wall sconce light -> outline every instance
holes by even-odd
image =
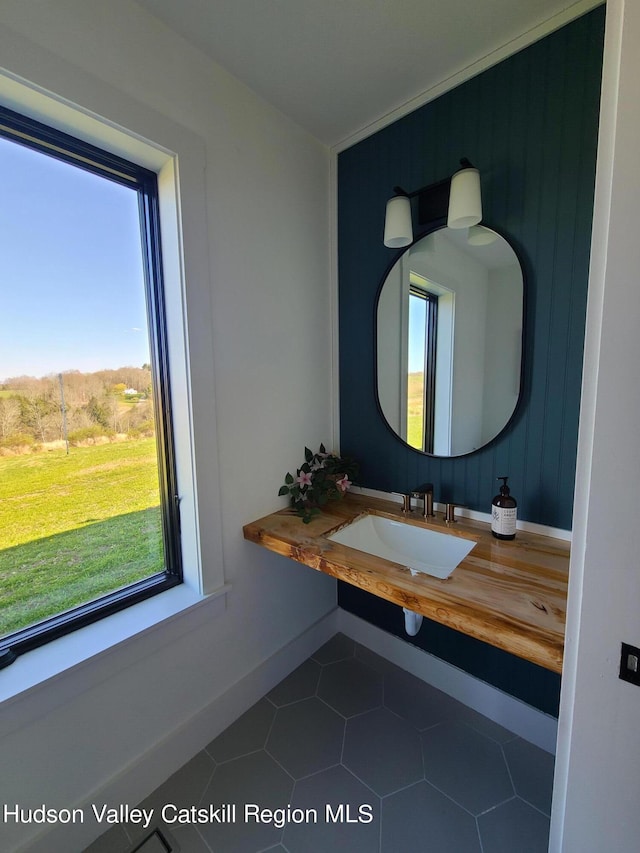
[[[410,197],[400,192],[388,200],[386,207],[384,238],[384,245],[391,248],[400,248],[409,245],[413,242],[413,235]],[[395,188],[396,192],[401,188]]]
[[[419,221],[423,223],[443,219],[446,211],[446,223],[449,228],[460,229],[477,225],[482,220],[482,210],[479,171],[464,157],[459,162],[462,168],[450,178],[421,188],[409,194],[400,187],[394,187],[394,196],[387,201],[384,234],[384,245],[390,248],[400,248],[410,245],[413,241],[413,232],[411,210],[411,199],[418,196],[419,208]]]
[[[482,220],[482,208],[479,171],[471,165],[469,161],[464,158],[459,162],[463,168],[456,172],[451,179],[447,226],[453,229],[465,228],[477,225]]]

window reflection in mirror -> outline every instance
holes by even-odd
[[[412,277],[409,294],[408,365],[407,396],[407,443],[414,448],[429,453],[433,453],[435,396],[436,358],[438,295],[430,291],[426,280],[419,284]]]
[[[408,248],[393,265],[380,289],[377,308],[376,360],[378,401],[384,417],[398,437],[414,449],[436,456],[460,456],[485,446],[503,430],[513,414],[519,398],[522,354],[523,280],[519,261],[507,240],[483,225],[480,234],[442,228],[427,235]]]

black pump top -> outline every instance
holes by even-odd
[[[507,485],[508,477],[504,476],[505,477],[497,477],[497,480],[503,480],[503,484],[500,488],[500,494],[507,497],[510,493],[510,489]]]

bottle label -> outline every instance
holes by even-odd
[[[501,535],[514,535],[516,532],[517,507],[510,508],[500,507],[492,505],[492,531]]]

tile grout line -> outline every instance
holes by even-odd
[[[292,783],[290,794],[290,805],[294,802],[298,792],[301,792],[300,784],[324,773],[339,768],[371,795],[378,808],[377,844],[373,844],[375,835],[371,837],[372,849],[381,853],[385,853],[383,828],[385,823],[383,815],[385,804],[394,796],[426,783],[432,791],[443,797],[464,814],[474,818],[474,823],[468,826],[470,833],[474,824],[479,847],[479,853],[486,853],[482,835],[480,819],[508,803],[519,801],[548,820],[550,819],[547,813],[518,793],[506,749],[508,745],[519,739],[515,734],[507,740],[500,740],[463,718],[451,721],[472,732],[479,738],[483,738],[499,747],[499,752],[506,767],[508,777],[513,794],[476,815],[451,795],[442,790],[427,777],[428,762],[424,744],[425,735],[448,721],[444,718],[423,728],[419,728],[407,717],[387,706],[387,702],[395,701],[396,706],[404,709],[408,698],[405,691],[396,696],[393,691],[393,671],[388,671],[381,666],[376,666],[359,656],[358,651],[359,645],[352,640],[353,648],[346,657],[342,654],[335,660],[328,660],[324,663],[311,655],[307,660],[313,662],[314,667],[310,667],[309,678],[303,678],[294,682],[288,691],[283,691],[284,695],[295,695],[294,687],[302,695],[302,691],[309,691],[301,698],[278,704],[267,694],[258,701],[265,700],[272,713],[263,741],[263,747],[243,752],[242,747],[251,737],[250,732],[244,732],[241,738],[236,738],[236,747],[242,751],[223,762],[217,761],[206,746],[201,751],[212,764],[212,768],[204,768],[207,779],[197,801],[199,806],[203,803],[206,793],[219,769],[240,759],[263,753]],[[403,727],[416,733],[420,744],[421,777],[384,794],[379,794],[352,769],[345,764],[346,748],[349,742],[347,728],[351,724],[357,727],[357,720],[375,711],[388,713],[392,717],[402,723]],[[266,748],[275,728],[277,715],[283,710],[312,699],[335,714],[343,725],[338,762],[321,768],[298,778]],[[355,660],[358,668],[362,667],[366,672],[361,683],[360,678],[344,679],[349,673],[349,666],[345,667],[340,676],[330,678],[329,673],[332,666]],[[332,702],[344,704],[343,695],[353,708],[356,701],[360,708],[364,704],[378,702],[374,706],[350,715],[338,709]],[[284,840],[287,826],[283,826],[280,833],[279,841],[272,842],[268,847],[252,848],[257,853],[267,853],[271,850],[281,849],[288,853]],[[382,780],[392,781],[397,775],[394,770],[398,765],[390,752],[390,756],[382,768]],[[415,719],[421,719],[434,713],[443,714],[446,709],[438,703],[436,696],[431,706],[425,705],[425,713],[418,707],[416,712],[421,715]],[[203,844],[203,848],[214,853],[215,835],[210,844],[202,834],[199,827],[195,827],[198,840]],[[392,826],[395,820],[405,821],[404,810],[393,817],[398,808],[389,806],[386,810]],[[364,761],[359,771],[369,772],[366,760],[368,739],[362,746]],[[306,738],[320,745],[323,741],[317,738],[315,733],[302,729]],[[315,789],[319,792],[325,791],[325,796],[330,796],[329,788],[319,781]],[[123,837],[131,843],[135,841],[127,830],[127,825],[122,825]],[[484,763],[479,769],[478,778],[473,777],[480,786],[484,777]],[[380,683],[379,692],[368,689],[370,682]],[[322,676],[327,675],[324,693],[328,698],[321,695]],[[295,721],[297,711],[292,710],[290,719]],[[452,826],[450,822],[446,825],[448,833]],[[336,734],[340,733],[336,719]],[[196,781],[200,773],[190,778]],[[428,701],[430,697],[425,694],[424,701]],[[418,773],[416,760],[414,771]],[[370,745],[371,749],[375,749],[375,743]],[[335,644],[339,651],[341,645]],[[313,674],[316,675],[314,687]],[[461,792],[455,787],[456,794]],[[326,755],[323,750],[319,755]],[[446,754],[442,757],[446,762]],[[290,677],[291,672],[283,681]]]

